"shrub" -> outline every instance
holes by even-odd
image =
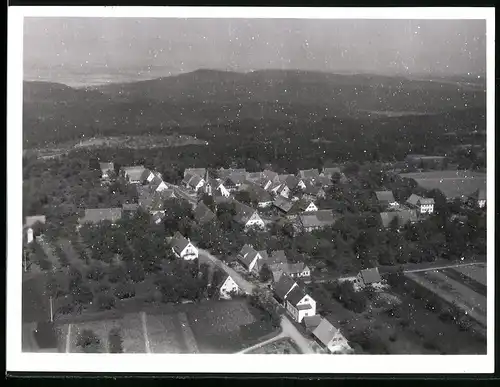
[[[111,295],[107,293],[102,293],[97,295],[95,300],[98,310],[108,310],[112,309],[115,305],[115,298]]]
[[[100,352],[100,347],[101,341],[92,330],[85,329],[78,336],[77,340],[77,344],[84,352],[91,353]]]
[[[101,280],[104,276],[105,274],[101,266],[95,264],[90,267],[87,273],[87,278],[92,280],[97,281]]]
[[[341,303],[348,309],[357,313],[360,313],[364,311],[367,303],[367,296],[365,292],[356,292],[352,283],[348,281],[343,281],[345,282],[337,283],[333,288],[333,297],[337,299]]]
[[[109,352],[112,353],[123,353],[123,347],[122,345],[123,341],[121,335],[120,329],[116,328],[114,328],[110,331],[108,339],[109,345]]]
[[[133,284],[119,284],[116,288],[114,293],[116,297],[120,299],[124,299],[131,298],[135,296],[135,288]]]

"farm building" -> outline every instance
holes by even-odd
[[[35,235],[34,228],[36,224],[42,225],[46,223],[46,217],[43,215],[35,215],[33,216],[27,216],[25,219],[25,224],[23,228],[24,228],[25,233],[26,243],[31,243],[33,240]]]
[[[217,268],[211,267],[209,272],[210,280],[209,278],[210,287],[216,292],[212,293],[217,295],[219,299],[230,299],[240,291],[239,287],[231,276],[228,275],[223,271]]]
[[[182,181],[186,188],[189,188],[195,191],[197,191],[205,185],[205,180],[201,177],[195,174],[186,174],[183,180],[184,181]]]
[[[421,214],[427,214],[425,213],[432,214],[434,211],[434,199],[432,198],[424,198],[415,194],[412,194],[407,200],[406,202],[409,207],[415,209]]]
[[[286,308],[288,312],[296,322],[301,323],[304,317],[308,316],[312,316],[316,314],[316,303],[314,299],[310,296],[306,294],[304,290],[298,286],[296,286],[287,294],[286,299]]]
[[[185,260],[193,260],[198,258],[198,249],[191,243],[189,239],[185,238],[183,235],[178,232],[176,232],[172,238],[170,242],[171,247],[176,257],[181,258]]]
[[[141,183],[145,184],[149,183],[154,179],[155,175],[151,170],[147,169],[145,169],[141,175],[140,179]]]
[[[306,332],[311,333],[318,327],[322,320],[322,317],[319,315],[315,315],[311,316],[308,316],[304,317],[303,322]]]
[[[380,205],[386,207],[392,207],[397,206],[398,203],[396,201],[392,192],[393,191],[376,191],[375,194],[377,200]]]
[[[291,210],[294,204],[295,203],[281,196],[277,196],[275,200],[273,201],[273,205],[277,208],[282,212],[286,214]]]
[[[303,230],[307,232],[310,232],[314,230],[321,229],[326,227],[331,226],[335,223],[335,219],[332,210],[319,210],[312,213],[300,214],[296,219],[294,226],[297,230]]]
[[[305,183],[305,188],[303,188],[303,194],[302,199],[306,200],[310,200],[313,201],[319,198],[324,198],[326,194],[324,190],[320,185],[313,184],[310,182]]]

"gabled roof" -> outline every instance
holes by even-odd
[[[414,210],[400,210],[402,211],[382,212],[380,215],[382,224],[384,227],[388,227],[394,218],[399,218],[399,225],[403,225],[409,222],[413,222],[417,220],[416,214]]]
[[[300,223],[306,228],[311,228],[331,226],[335,223],[335,219],[332,210],[319,210],[312,213],[307,213],[299,215],[299,225]]]
[[[310,200],[306,200],[302,199],[303,200],[299,200],[294,203],[294,206],[298,213],[299,212],[303,212],[309,207],[311,203],[315,205],[314,201]]]
[[[239,261],[243,263],[246,267],[249,267],[250,265],[254,260],[258,254],[258,252],[251,246],[247,244],[245,245],[244,245],[237,257]]]
[[[304,324],[307,330],[311,332],[318,327],[322,320],[322,317],[319,315],[315,315],[311,316],[305,316],[303,319]]]
[[[281,174],[277,176],[277,181],[281,183],[285,183],[288,178],[294,178],[298,181],[295,176],[296,175],[290,174]]]
[[[245,225],[250,219],[255,212],[256,214],[256,210],[249,206],[238,201],[234,200],[236,215],[234,216],[234,220],[238,223],[244,224]]]
[[[145,169],[142,173],[140,177],[140,181],[144,181],[148,179],[148,178],[152,173],[149,169]]]
[[[228,180],[232,182],[237,185],[242,184],[246,181],[246,172],[233,172],[228,176]]]
[[[383,202],[389,202],[387,203],[395,202],[395,199],[393,195],[392,191],[376,191],[375,194],[378,201]]]
[[[338,329],[333,326],[328,320],[323,318],[317,327],[313,331],[312,333],[323,345],[328,346],[329,344],[336,335],[340,333]]]
[[[286,213],[290,211],[294,205],[294,204],[292,201],[288,200],[281,196],[277,196],[273,203],[273,205]]]
[[[155,175],[151,181],[150,183],[152,187],[154,187],[155,190],[163,181],[159,176]]]
[[[240,174],[244,174],[246,177],[246,169],[227,169],[221,168],[216,171],[218,177],[219,177],[222,179],[224,179],[228,177],[233,173]]]
[[[186,168],[184,171],[184,177],[189,174],[190,175],[197,175],[202,178],[205,177],[206,173],[206,168]]]
[[[306,187],[303,191],[304,193],[312,196],[316,196],[322,191],[323,191],[322,187],[314,184],[311,184],[309,181],[307,184],[306,182]]]
[[[46,216],[44,215],[36,215],[32,216],[27,216],[25,220],[25,225],[26,227],[30,227],[34,225],[35,223],[39,222],[43,224],[47,223],[46,222]]]
[[[102,162],[98,164],[100,164],[100,168],[102,172],[103,172],[115,169],[114,168],[114,163],[112,162],[104,163]]]
[[[324,187],[329,187],[333,185],[332,181],[329,177],[325,176],[320,176],[314,181],[316,181],[318,185],[320,185]]]
[[[141,177],[142,174],[145,169],[143,165],[137,165],[139,166],[135,166],[121,167],[124,172],[126,177],[127,177],[132,181],[140,181]]]
[[[424,205],[434,204],[434,199],[432,198],[424,198],[415,194],[412,194],[407,200],[406,202],[413,206]]]
[[[179,254],[187,247],[190,242],[190,241],[183,236],[180,232],[176,232],[172,238],[170,242],[171,247],[172,247],[177,254]]]
[[[164,200],[171,198],[177,198],[177,196],[174,189],[169,189],[171,188],[164,190],[161,191],[156,194]]]
[[[274,268],[271,270],[273,278],[273,282],[276,283],[280,280],[283,274],[283,271],[281,269],[277,268]]]
[[[102,221],[106,221],[107,220],[113,223],[122,218],[122,208],[103,208],[101,209],[86,209],[84,217],[79,219],[78,221],[80,224],[87,223],[98,223]]]
[[[289,263],[285,265],[283,265],[284,272],[288,274],[297,274],[301,273],[306,269],[310,269],[302,262],[298,262],[296,263]]]
[[[365,269],[360,271],[360,273],[364,283],[367,284],[376,283],[381,281],[381,277],[379,273],[378,268],[371,268],[369,269]]]
[[[288,262],[286,256],[283,250],[272,251],[271,255],[268,260],[268,265],[274,265],[285,264]]]
[[[315,179],[319,177],[319,171],[316,169],[310,169],[308,170],[300,170],[298,174],[298,177],[308,179]]]
[[[255,181],[260,179],[263,177],[263,173],[261,172],[248,172],[246,175],[246,179],[249,181]]]
[[[262,172],[263,177],[272,181],[278,178],[278,174],[276,172],[267,169]]]
[[[199,224],[204,224],[209,222],[216,218],[216,216],[203,202],[199,202],[194,211],[194,217]]]
[[[287,301],[291,303],[292,305],[296,307],[299,302],[306,296],[305,292],[298,286],[293,288],[290,292],[287,297]]]
[[[204,181],[205,180],[201,177],[197,175],[192,175],[187,184],[193,188],[197,186],[200,182]]]
[[[164,212],[156,212],[152,217],[153,222],[157,224],[163,219],[165,215]]]
[[[255,201],[259,203],[266,203],[271,201],[272,200],[271,196],[266,190],[259,186],[251,182],[247,181],[246,181],[240,186],[239,190],[242,191],[246,191],[249,193],[251,200]]]
[[[291,190],[295,188],[299,183],[299,179],[293,175],[289,175],[281,182],[283,183]]]
[[[286,299],[290,291],[298,286],[296,282],[290,277],[285,274],[282,274],[278,282],[275,284],[274,289],[275,294],[282,300]]]

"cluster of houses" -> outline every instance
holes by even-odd
[[[392,191],[376,191],[375,194],[377,201],[384,211],[380,213],[381,222],[384,227],[388,227],[396,218],[399,225],[403,225],[409,222],[416,222],[421,217],[427,214],[432,214],[434,211],[434,198],[424,198],[413,193],[404,204],[398,203],[395,199]]]

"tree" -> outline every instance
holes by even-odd
[[[57,298],[61,296],[63,296],[68,293],[67,292],[64,285],[61,280],[52,273],[48,273],[48,277],[46,283],[46,288],[48,295],[54,298]]]
[[[121,299],[125,299],[134,297],[135,295],[135,287],[133,284],[127,283],[122,283],[124,284],[119,284],[116,288],[114,294],[117,298]]]
[[[193,214],[191,204],[187,200],[171,198],[164,201],[164,205],[165,211],[165,215],[163,219],[163,223],[168,234],[172,234],[178,231],[180,222],[184,219],[193,219]]]
[[[77,346],[81,348],[84,352],[89,353],[93,353],[100,352],[100,348],[101,342],[98,336],[91,330],[85,329],[78,335],[77,340]]]
[[[98,310],[108,310],[112,309],[115,305],[115,299],[112,294],[106,293],[101,293],[97,295],[95,300]]]
[[[97,264],[94,264],[88,269],[87,274],[87,278],[95,281],[99,281],[103,278],[105,274],[103,269],[101,265]]]
[[[128,262],[126,265],[129,276],[132,281],[136,283],[141,282],[145,279],[145,273],[143,268],[142,265],[137,262],[133,261],[132,262]]]
[[[216,210],[216,205],[213,196],[203,193],[201,196],[201,200],[211,211],[215,212]]]
[[[109,352],[112,353],[123,353],[123,347],[122,345],[123,341],[121,336],[121,332],[119,328],[114,328],[110,330],[108,339],[109,347]]]
[[[263,282],[265,282],[269,281],[272,277],[272,273],[267,264],[264,264],[261,269],[259,275],[260,273],[260,280]]]

